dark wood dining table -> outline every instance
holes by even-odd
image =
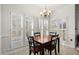
[[[51,36],[42,36],[38,37],[34,37],[34,41],[35,41],[41,45],[43,46],[42,56],[43,54],[44,56],[44,50],[45,44],[47,44],[51,41]],[[58,35],[53,36],[53,39],[52,40],[55,40],[56,39],[58,43],[58,54],[60,51],[60,39]]]

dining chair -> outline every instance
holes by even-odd
[[[57,34],[57,32],[49,32],[49,35],[53,35],[53,36]]]
[[[37,41],[41,36],[40,32],[36,32],[34,33],[34,37]],[[38,43],[37,45],[39,45]]]
[[[40,32],[35,32],[34,35],[36,37],[40,37],[41,33],[40,35]]]
[[[37,53],[37,55],[39,51],[41,55],[41,52],[42,54],[43,49],[41,45],[37,45],[40,44],[34,41],[34,37],[33,36],[29,36],[28,38],[29,46],[29,54],[30,56],[33,51],[34,55]]]
[[[49,45],[48,43],[45,47],[45,49],[47,49],[49,54],[49,51],[51,56],[53,50],[55,50],[55,55],[57,55],[56,47],[57,43],[57,38],[53,40],[52,41],[53,37],[52,35],[51,38],[51,42],[50,40]]]
[[[58,38],[59,37],[59,33],[55,32],[49,32],[49,36],[57,37]]]

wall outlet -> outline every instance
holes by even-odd
[[[72,41],[72,39],[69,40]]]

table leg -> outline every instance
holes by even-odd
[[[43,47],[42,55],[44,55],[44,45],[42,45]]]
[[[42,55],[44,55],[44,49],[42,52]]]
[[[58,54],[60,51],[60,38],[58,38]]]

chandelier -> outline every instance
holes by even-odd
[[[41,16],[47,17],[51,16],[52,12],[50,9],[45,9],[47,8],[43,9],[40,13]]]

